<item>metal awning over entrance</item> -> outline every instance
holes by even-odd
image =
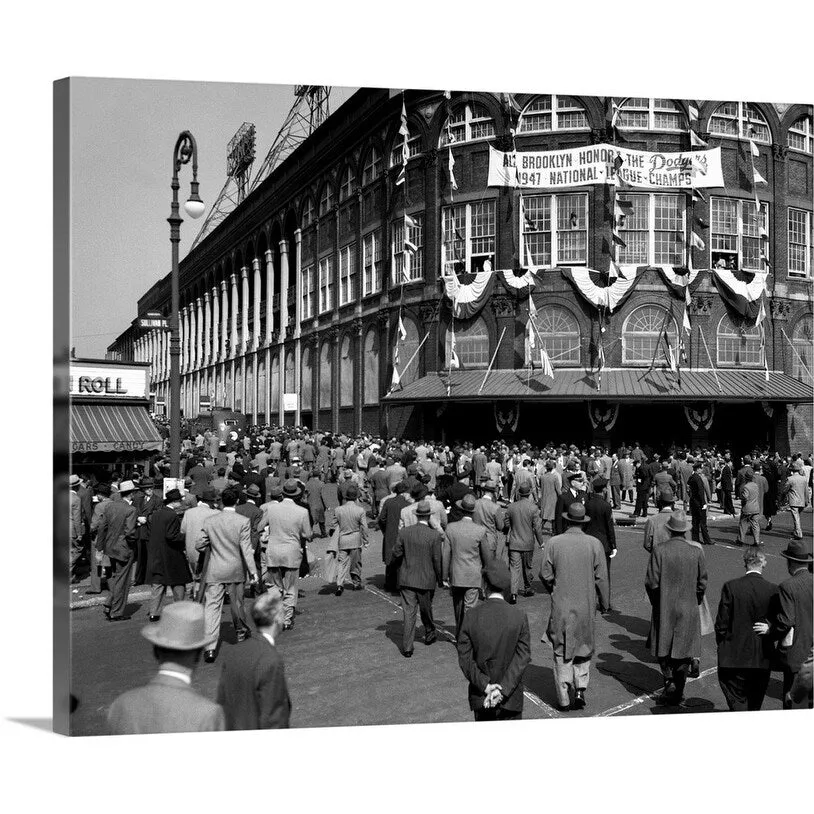
[[[429,374],[384,397],[382,402],[393,404],[411,404],[446,400],[478,402],[499,400],[561,402],[596,400],[628,402],[687,402],[708,401],[726,403],[773,401],[788,403],[809,403],[814,396],[812,387],[783,373],[770,372],[767,382],[764,370],[681,370],[680,376],[668,370],[606,369],[602,371],[601,387],[596,373],[579,369],[557,369],[553,380],[536,370],[530,375],[527,369],[492,370],[480,392],[485,370],[453,371],[450,378],[446,372]]]
[[[163,449],[163,441],[145,406],[140,405],[72,404],[70,409],[71,423],[71,449],[73,453],[103,452],[154,451]]]

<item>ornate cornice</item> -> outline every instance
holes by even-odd
[[[787,321],[790,315],[792,303],[788,300],[775,298],[770,299],[770,308],[772,319],[775,320]]]
[[[494,295],[491,299],[491,307],[496,317],[515,317],[515,300],[508,296],[504,295]]]
[[[714,297],[710,294],[697,294],[693,296],[691,306],[691,313],[696,317],[707,317],[711,316],[714,303]]]
[[[425,325],[439,322],[440,312],[436,305],[428,304],[420,305],[419,312],[420,318]]]
[[[362,318],[354,318],[351,323],[351,329],[354,335],[358,337],[362,335],[363,326],[364,324]]]
[[[785,160],[788,154],[788,150],[787,146],[780,144],[772,144],[772,152],[775,159],[780,160]]]

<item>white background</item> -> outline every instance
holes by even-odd
[[[266,3],[74,2],[68,3],[13,3],[4,11],[2,160],[4,257],[2,425],[7,428],[2,467],[2,648],[0,676],[0,805],[7,811],[68,811],[215,810],[433,811],[450,805],[534,812],[554,805],[609,810],[715,811],[778,809],[787,801],[800,808],[810,795],[811,715],[782,713],[649,716],[612,720],[532,721],[486,728],[458,725],[292,731],[276,733],[69,739],[51,734],[51,598],[50,459],[52,361],[51,228],[52,80],[70,75],[430,88],[474,89],[811,102],[811,28],[801,4],[715,5],[708,3],[543,4],[410,3]]]

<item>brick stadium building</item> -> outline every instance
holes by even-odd
[[[810,106],[710,101],[452,93],[361,89],[347,101],[181,262],[182,410],[187,418],[197,414],[202,394],[215,406],[238,409],[257,422],[294,423],[349,433],[368,431],[446,439],[508,437],[578,441],[594,437],[658,444],[709,440],[734,447],[765,441],[783,451],[812,449],[812,110]],[[630,208],[617,261],[638,267],[635,287],[613,313],[601,315],[562,272],[563,267],[591,269],[591,282],[606,286],[614,213],[612,187],[599,183],[557,191],[488,186],[489,146],[510,150],[513,127],[517,152],[554,150],[603,143],[662,153],[691,150],[691,127],[711,148],[721,147],[724,188],[705,189],[700,200],[681,190],[625,189],[620,195]],[[152,361],[152,383],[159,402],[166,403],[169,389],[168,335],[139,329],[137,321],[108,348],[122,358]],[[725,264],[744,286],[766,269],[765,357],[762,332],[730,306],[710,268]],[[440,274],[455,271],[467,285],[487,262],[495,271],[486,297],[474,313],[453,319],[459,368],[448,372],[453,311]],[[661,345],[664,332],[677,349],[686,299],[667,284],[658,266],[685,267],[690,250],[699,273],[690,286],[690,328],[680,371],[670,370]],[[516,287],[526,269],[526,245],[538,270],[532,293],[540,336],[554,364],[554,380],[524,365],[529,289]],[[138,315],[169,311],[170,276],[160,279],[138,302]],[[398,129],[404,97],[409,133],[406,183],[398,186],[403,140]],[[390,392],[400,312],[406,338],[397,341],[401,384]],[[451,190],[448,162],[450,134],[457,190]],[[405,227],[417,252],[404,255]],[[706,248],[689,249],[694,231]],[[482,384],[493,354],[495,367]],[[756,187],[754,170],[767,182]],[[605,366],[598,372],[601,344]]]

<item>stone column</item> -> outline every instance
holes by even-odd
[[[234,273],[230,275],[231,291],[231,310],[230,357],[236,359],[238,348],[238,335],[237,328],[238,306],[237,283],[237,277]],[[234,386],[234,374],[231,380]]]
[[[228,317],[228,304],[227,285],[225,279],[220,282],[221,295],[220,299],[221,305],[220,338],[220,359],[223,363],[226,358],[226,348]]]
[[[355,345],[353,356],[354,360],[354,385],[353,389],[354,417],[353,429],[356,434],[362,433],[362,419],[364,399],[363,394],[364,369],[363,346],[363,320],[357,317],[352,323],[353,341]]]
[[[295,234],[295,264],[294,268],[295,280],[295,316],[294,335],[295,339],[294,354],[295,376],[295,391],[298,395],[294,421],[296,425],[300,425],[302,416],[301,393],[302,372],[301,367],[302,360],[301,333],[302,305],[302,286],[301,265],[302,237],[301,229],[296,229]]]
[[[180,369],[182,373],[186,373],[188,369],[189,330],[188,309],[186,306],[180,311],[179,320],[181,328],[181,337],[182,341],[181,348]]]
[[[266,293],[265,312],[266,316],[265,337],[266,345],[270,347],[273,329],[273,253],[268,249],[265,253],[266,270]],[[267,412],[270,412],[270,407],[267,405]]]
[[[246,347],[249,337],[249,329],[248,325],[249,317],[249,301],[248,269],[244,265],[241,269],[242,299],[242,321],[240,355],[243,356],[246,352]]]
[[[328,330],[328,335],[331,346],[331,358],[332,384],[339,382],[339,370],[340,366],[339,347],[340,330],[337,325],[333,325]],[[331,410],[331,423],[332,433],[336,435],[339,431],[339,418],[340,388],[332,385]]]
[[[280,334],[281,340],[285,340],[288,323],[288,298],[289,276],[288,241],[281,239],[280,244],[281,263],[280,292]]]
[[[260,346],[260,327],[261,323],[260,310],[261,281],[260,264],[260,260],[256,258],[252,260],[254,297],[253,300],[253,326],[251,347],[255,350]]]
[[[212,322],[211,353],[212,364],[216,364],[218,359],[219,345],[220,315],[220,303],[218,285],[212,286]]]
[[[203,313],[204,317],[203,324],[203,347],[202,362],[203,366],[207,366],[210,362],[211,343],[212,321],[210,294],[207,290],[204,294],[204,306]]]

